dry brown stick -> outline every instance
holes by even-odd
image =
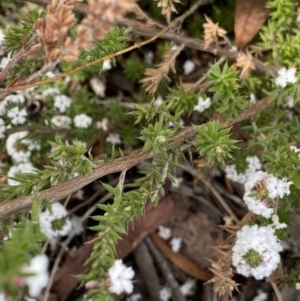
[[[37,35],[34,35],[23,47],[8,63],[2,72],[0,72],[0,82],[2,82],[9,73],[15,66],[26,54],[30,49],[33,46],[37,43]]]
[[[140,272],[142,276],[149,293],[153,301],[160,301],[160,287],[158,278],[154,264],[151,256],[147,247],[147,246],[143,240],[135,249],[133,252],[134,256]]]
[[[155,260],[156,261],[158,266],[172,290],[174,299],[176,301],[185,301],[185,299],[180,290],[180,289],[179,285],[172,272],[168,264],[168,263],[164,257],[158,250],[152,241],[150,237],[146,237],[145,240],[146,243]]]
[[[95,169],[91,174],[84,176],[82,175],[53,187],[40,192],[40,198],[44,200],[47,199],[53,202],[57,201],[65,197],[92,182],[106,175],[128,169],[154,156],[149,153],[139,149],[126,156],[107,163]],[[29,195],[27,196],[7,201],[0,203],[0,219],[6,218],[12,215],[29,209],[34,200],[34,195]],[[268,107],[272,105],[268,96],[252,106],[249,110],[242,113],[237,117],[230,121],[221,123],[221,128],[229,128],[235,124],[247,119],[260,113]],[[174,135],[170,142],[171,149],[181,146],[185,142],[192,142],[196,137],[196,131],[193,126],[185,128],[178,133]]]

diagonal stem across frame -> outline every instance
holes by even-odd
[[[154,156],[149,153],[140,149],[139,149],[126,156],[107,163],[99,167],[94,169],[92,173],[86,176],[79,176],[68,181],[48,189],[44,190],[39,193],[40,198],[44,200],[46,199],[55,202],[65,197],[92,182],[106,175],[128,169]],[[29,210],[34,200],[34,195],[29,195],[24,197],[18,198],[0,203],[0,220],[8,217],[14,214],[20,213],[24,211]],[[260,113],[267,108],[274,104],[268,96],[258,102],[246,111],[230,121],[221,123],[221,129],[229,128],[238,123]],[[182,146],[182,144],[187,143],[186,146],[193,142],[196,138],[196,131],[192,125],[183,129],[171,138],[170,145],[173,149]],[[201,125],[205,126],[206,124]]]

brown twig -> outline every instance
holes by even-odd
[[[125,169],[128,169],[152,157],[151,153],[139,149],[126,156],[107,163],[95,169],[91,174],[84,176],[79,176],[68,181],[40,192],[40,199],[47,199],[53,202],[61,199],[94,181],[108,174],[119,172]],[[6,218],[12,215],[29,209],[33,202],[34,197],[31,195],[3,202],[0,203],[0,219]],[[260,113],[268,107],[272,105],[268,96],[260,101],[259,101],[249,109],[230,121],[221,123],[221,128],[229,128],[235,124],[247,119]],[[173,136],[170,142],[171,149],[182,146],[183,143],[187,143],[185,147],[196,138],[196,132],[193,126],[185,128]]]
[[[16,65],[26,54],[30,49],[30,48],[36,44],[38,39],[37,35],[35,35],[25,44],[27,45],[23,45],[23,48],[9,61],[7,65],[1,73],[0,71],[0,82],[2,82],[9,73]]]
[[[147,246],[143,240],[135,249],[133,252],[134,256],[140,272],[145,282],[145,284],[151,297],[153,301],[160,301],[160,289],[159,282],[155,267]]]
[[[180,290],[180,288],[177,281],[174,276],[166,260],[160,252],[159,252],[150,238],[151,237],[147,237],[146,236],[145,241],[153,256],[158,265],[158,266],[172,290],[174,299],[176,301],[185,301],[185,299]]]

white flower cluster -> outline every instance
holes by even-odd
[[[292,68],[288,69],[284,68],[281,68],[278,72],[278,76],[275,80],[275,84],[280,87],[285,88],[288,83],[295,84],[297,80],[296,73],[296,68]]]
[[[79,114],[74,117],[74,125],[78,128],[88,128],[92,123],[92,118],[89,116],[85,114]]]
[[[270,218],[274,212],[274,210],[270,205],[271,201],[277,198],[282,198],[290,193],[290,188],[289,188],[292,183],[284,179],[284,180],[279,179],[271,174],[269,174],[260,170],[262,166],[258,157],[254,156],[255,157],[247,157],[248,167],[244,173],[237,173],[236,169],[234,165],[227,166],[225,167],[226,175],[231,180],[244,184],[245,190],[243,199],[250,210],[257,215],[261,215],[267,218]]]
[[[272,223],[266,226],[250,225],[245,225],[237,233],[236,241],[232,251],[232,260],[233,264],[236,268],[237,272],[245,276],[253,276],[257,279],[261,279],[270,276],[277,266],[280,260],[279,252],[283,250],[281,246],[277,241],[275,233],[275,229],[283,229],[288,225],[279,222],[279,217],[274,212],[273,203],[276,199],[281,198],[290,193],[290,185],[293,183],[283,179],[279,179],[273,175],[260,170],[262,165],[258,157],[253,157],[247,157],[248,167],[244,173],[238,173],[234,165],[226,166],[225,170],[228,178],[244,185],[245,191],[243,198],[249,210],[258,215],[268,218],[272,218]]]
[[[161,225],[158,228],[158,236],[165,240],[169,240],[172,236],[171,229]],[[182,242],[182,239],[180,238],[173,237],[170,241],[169,243],[171,247],[173,252],[177,253],[180,250]]]
[[[71,122],[72,122],[70,117],[63,115],[57,115],[52,117],[51,122],[54,126],[59,128],[68,129],[70,128]]]
[[[6,141],[6,148],[7,152],[15,163],[15,165],[12,165],[8,173],[8,177],[13,177],[17,174],[22,173],[29,173],[34,172],[35,168],[30,161],[30,157],[33,150],[40,150],[41,147],[40,144],[35,141],[26,138],[29,132],[25,131],[15,133],[11,134]],[[8,185],[17,185],[20,183],[8,178]]]
[[[249,177],[251,177],[254,172],[261,169],[262,167],[261,163],[258,157],[256,156],[248,156],[246,159],[247,163],[248,161],[248,166],[244,173],[238,173],[236,169],[235,165],[227,165],[225,168],[226,175],[228,179],[230,179],[235,182],[237,182],[241,184],[245,184],[245,183]]]
[[[66,111],[71,105],[72,100],[67,96],[65,95],[56,95],[54,98],[54,107],[55,107],[62,113],[66,112]]]
[[[44,212],[40,212],[39,217],[40,229],[50,240],[58,238],[60,236],[64,236],[68,234],[71,230],[72,228],[72,222],[67,216],[68,213],[64,206],[57,202],[52,204],[51,213],[47,208]]]
[[[48,273],[48,257],[44,255],[37,255],[31,259],[30,263],[22,268],[21,273],[25,276],[18,277],[12,281],[18,286],[22,286],[26,285],[28,288],[28,292],[30,297],[25,297],[24,301],[25,300],[30,301],[36,300],[34,298],[38,296],[48,283],[49,278]],[[8,297],[2,292],[0,292],[0,301],[6,301],[13,300]]]
[[[110,268],[108,272],[110,281],[109,291],[118,295],[124,292],[128,293],[128,294],[132,293],[133,289],[132,278],[133,280],[134,274],[135,274],[133,269],[123,264],[122,260],[116,260],[112,267]]]
[[[48,276],[48,257],[44,255],[38,255],[31,259],[30,264],[22,269],[22,273],[27,274],[31,274],[30,276],[26,276],[24,279],[25,283],[28,287],[29,291],[29,295],[32,297],[37,297],[40,293],[43,288],[47,285],[49,277]]]
[[[106,138],[106,142],[108,142],[114,145],[121,144],[122,142],[119,134],[117,133],[110,133]]]
[[[23,95],[19,94],[13,94],[5,97],[0,103],[0,116],[1,116],[5,115],[11,119],[11,121],[10,121],[12,125],[24,124],[26,120],[27,113],[24,107],[22,109],[22,106],[25,102],[25,98]],[[13,107],[7,108],[8,105],[16,105]]]
[[[282,246],[277,242],[277,238],[274,233],[275,230],[269,225],[267,226],[250,225],[245,225],[237,232],[237,236],[235,244],[232,249],[232,262],[236,268],[237,272],[245,276],[252,276],[257,279],[262,279],[271,275],[272,272],[276,269],[278,264],[280,261],[280,257],[279,252],[282,251]]]
[[[289,195],[290,191],[289,187],[292,183],[285,180],[279,179],[272,175],[262,171],[257,171],[246,181],[245,186],[245,193],[243,198],[249,209],[257,215],[261,215],[267,218],[270,218],[274,212],[273,208],[269,206],[270,201],[276,198],[283,198],[285,195]]]
[[[60,113],[65,113],[69,107],[70,108],[72,103],[72,99],[67,96],[63,94],[56,88],[50,88],[43,91],[43,96],[46,97],[50,96],[54,98],[54,107],[58,109]],[[57,127],[66,129],[70,128],[72,122],[71,118],[65,115],[57,115],[52,117],[51,122],[55,127]],[[92,125],[92,118],[83,113],[77,115],[73,118],[73,122],[75,127],[85,129]],[[109,59],[107,62],[104,62],[104,67],[110,69],[111,67]]]
[[[198,104],[194,107],[194,111],[197,111],[201,113],[202,112],[209,108],[211,105],[211,100],[210,98],[206,98],[205,100],[201,97],[199,97],[198,100]]]

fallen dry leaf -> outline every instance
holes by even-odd
[[[162,239],[154,232],[151,235],[151,237],[158,248],[170,261],[189,275],[190,275],[202,281],[207,281],[212,278],[212,273],[205,268],[202,267],[182,254],[173,252],[171,248],[168,244],[167,242]]]
[[[269,14],[270,10],[265,7],[267,0],[236,0],[235,19],[234,29],[235,33],[235,43],[238,48],[242,48],[249,43],[252,39],[257,33],[266,20]]]

